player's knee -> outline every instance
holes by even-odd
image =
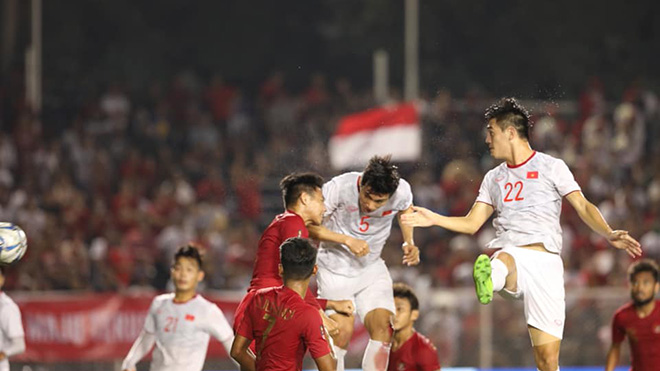
[[[334,344],[339,347],[345,349],[348,345],[352,336],[354,329],[354,316],[339,315],[341,316],[332,316],[333,320],[337,321],[339,332],[337,335],[333,336]]]
[[[515,261],[513,257],[509,254],[505,252],[499,252],[495,258],[503,262],[506,266],[509,273],[511,273],[516,270],[515,269]]]
[[[553,352],[537,352],[536,362],[538,370],[543,371],[556,371],[558,368],[558,355]]]

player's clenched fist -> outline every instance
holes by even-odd
[[[354,314],[353,313],[355,309],[352,301],[350,300],[338,300],[336,301],[328,300],[327,307],[327,309],[331,309],[339,313],[340,313],[348,315]]]
[[[348,237],[345,244],[353,254],[357,257],[362,257],[368,254],[370,250],[367,242],[363,240],[357,239],[352,237]]]

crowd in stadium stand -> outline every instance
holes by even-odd
[[[50,118],[37,117],[18,107],[13,122],[4,123],[0,141],[0,220],[13,221],[25,229],[29,238],[29,251],[15,269],[9,270],[7,288],[17,290],[164,290],[167,286],[171,261],[175,248],[191,240],[205,249],[207,288],[242,289],[248,286],[257,243],[266,223],[282,208],[276,182],[290,171],[316,171],[328,178],[334,175],[327,158],[327,142],[341,116],[375,106],[371,93],[355,90],[346,78],[331,82],[322,74],[311,75],[308,88],[291,92],[282,73],[273,73],[254,93],[225,82],[219,75],[205,80],[183,73],[166,84],[153,83],[146,92],[130,92],[120,84],[111,84],[98,95],[78,104],[63,131],[45,130]],[[533,107],[532,147],[563,158],[573,171],[586,196],[600,208],[613,227],[627,230],[642,243],[648,257],[660,258],[660,151],[653,138],[660,138],[660,106],[655,94],[633,85],[618,97],[606,97],[597,81],[589,84],[568,114],[555,101]],[[402,175],[412,183],[415,203],[449,215],[464,215],[474,202],[483,174],[495,165],[483,143],[483,109],[496,98],[476,90],[458,98],[443,89],[419,101],[424,135],[424,158],[417,164],[401,164]],[[395,229],[383,254],[395,277],[439,287],[471,286],[472,263],[494,232],[489,223],[474,236],[458,235],[435,228],[416,230],[416,241],[423,255],[420,267],[404,269],[401,265],[401,236]],[[613,251],[602,238],[594,236],[565,201],[563,214],[564,252],[568,286],[594,286],[623,283],[629,261],[624,252]]]

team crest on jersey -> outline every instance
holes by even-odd
[[[404,363],[400,362],[397,366],[397,370],[401,371],[405,371],[406,367]]]
[[[195,317],[195,316],[190,314],[186,314],[185,316],[185,320],[190,321],[194,321]]]
[[[538,179],[539,174],[538,171],[528,171],[527,174],[526,178],[529,179]]]
[[[352,213],[353,212],[357,212],[359,209],[359,207],[355,205],[348,205],[346,208],[347,211]]]
[[[654,333],[660,333],[660,325],[656,325],[654,329]]]

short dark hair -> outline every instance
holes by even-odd
[[[361,186],[367,186],[371,189],[372,193],[393,195],[396,191],[399,185],[400,177],[397,166],[391,163],[391,155],[385,156],[375,156],[370,159],[368,164],[363,173],[361,181]]]
[[[419,302],[417,297],[412,288],[408,285],[404,283],[395,283],[393,286],[393,293],[395,298],[402,298],[408,300],[410,304],[412,310],[419,310]]]
[[[650,259],[642,259],[635,262],[629,267],[628,272],[628,277],[630,282],[632,282],[636,275],[641,272],[650,272],[653,276],[655,281],[658,282],[659,276],[659,271],[658,264],[654,261]]]
[[[324,181],[320,175],[309,172],[307,173],[293,173],[286,176],[280,181],[280,187],[285,208],[287,208],[294,205],[303,192],[309,193],[310,194],[314,192],[316,188],[322,188]]]
[[[195,260],[198,264],[199,269],[201,270],[203,266],[202,259],[199,250],[195,247],[189,244],[179,248],[174,257],[174,264],[176,264],[179,259],[184,257],[189,258]]]
[[[295,237],[286,240],[280,247],[280,261],[282,265],[284,279],[303,280],[309,278],[312,274],[316,263],[317,249],[313,247],[309,240],[303,238]]]
[[[530,113],[514,98],[510,97],[506,97],[493,104],[486,110],[485,115],[486,122],[495,119],[497,123],[502,130],[509,126],[513,126],[520,137],[529,140],[530,118]]]

